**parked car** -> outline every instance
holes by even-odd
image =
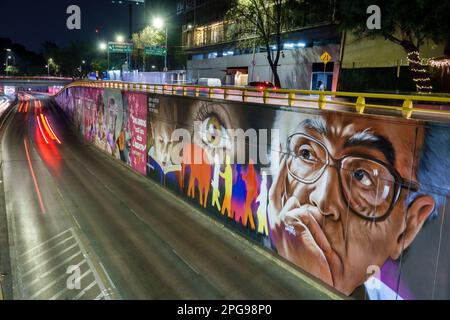
[[[255,82],[250,82],[248,85],[248,87],[256,88],[260,91],[264,91],[265,89],[269,89],[276,90],[277,88],[274,84],[268,81],[253,81]]]
[[[197,85],[202,86],[214,87],[218,87],[222,86],[221,80],[217,78],[199,78],[197,82]]]

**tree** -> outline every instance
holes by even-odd
[[[49,74],[52,74],[57,75],[60,71],[60,67],[55,61],[53,58],[49,58],[47,63],[48,67]]]
[[[94,51],[93,49],[95,46],[86,42],[78,41],[77,42],[71,41],[66,47],[62,48],[51,42],[46,42],[42,44],[43,50],[42,54],[44,57],[46,62],[50,67],[50,72],[54,74],[60,74],[68,76],[80,75],[80,66],[82,66],[82,60],[88,62],[87,67],[90,67],[89,61],[91,61],[94,55]],[[86,73],[85,67],[83,67],[83,73]]]
[[[108,62],[107,64],[107,59],[103,58],[96,58],[91,61],[91,68],[96,71],[102,71],[107,70]]]
[[[145,46],[149,46],[162,45],[165,43],[165,34],[163,30],[157,29],[151,26],[144,27],[144,29],[137,33],[133,33],[132,37],[132,41],[134,45],[133,58],[138,61],[141,56],[145,67],[145,57],[144,50]]]
[[[348,30],[352,32],[360,38],[366,37],[371,38],[381,36],[404,49],[411,71],[418,92],[429,92],[432,90],[430,74],[426,66],[422,61],[420,54],[420,48],[429,41],[432,40],[437,43],[447,41],[450,37],[450,20],[447,13],[450,12],[450,2],[441,0],[339,0],[338,5],[337,19],[343,30]],[[370,15],[366,13],[369,6],[374,4],[379,6],[381,10],[381,28],[370,30],[367,26],[366,22]]]
[[[230,29],[233,34],[229,36],[234,39],[239,39],[239,46],[244,47],[250,47],[254,45],[263,46],[267,52],[267,59],[274,77],[275,86],[280,87],[281,84],[277,69],[278,67],[282,49],[282,36],[283,32],[288,30],[292,23],[293,19],[293,11],[290,9],[299,5],[300,1],[288,0],[237,0],[236,2],[226,14],[227,20],[234,25]]]
[[[5,71],[7,75],[17,75],[19,72],[18,68],[14,66],[10,65],[6,67]]]

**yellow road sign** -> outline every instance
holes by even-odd
[[[328,52],[324,52],[321,56],[320,58],[325,64],[329,62],[330,61],[332,57],[331,56]]]

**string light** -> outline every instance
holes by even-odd
[[[415,83],[417,91],[430,91],[434,88],[430,85],[431,79],[428,75],[428,71],[426,67],[428,63],[427,61],[423,62],[420,58],[420,53],[417,51],[412,51],[407,54],[407,60],[410,65],[411,70],[413,73],[413,80]]]
[[[450,59],[443,59],[437,60],[434,58],[433,58],[429,60],[428,63],[431,67],[437,68],[441,68],[450,67]]]
[[[428,77],[426,78],[414,78],[413,81],[417,82],[426,81],[430,81],[432,80]]]
[[[416,87],[420,90],[432,90],[433,87],[431,86],[421,86],[416,84]]]

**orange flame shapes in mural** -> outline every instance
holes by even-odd
[[[199,193],[199,201],[201,206],[206,207],[208,195],[210,189],[211,175],[211,167],[206,152],[200,146],[193,144],[186,144],[183,149],[183,155],[182,176],[184,180],[184,176],[186,167],[190,166],[190,171],[187,195],[192,198],[195,198],[195,186],[197,186]]]

